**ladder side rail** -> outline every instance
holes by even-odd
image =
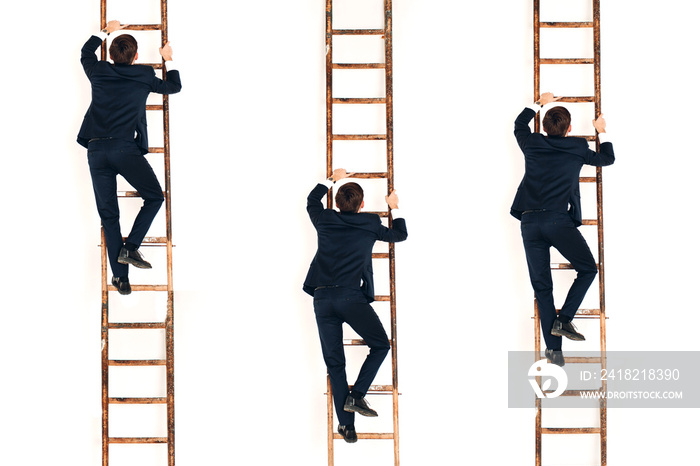
[[[109,396],[108,392],[109,380],[109,344],[108,340],[109,332],[109,316],[108,312],[109,304],[108,300],[109,292],[107,285],[107,257],[106,242],[104,236],[104,230],[101,228],[101,293],[102,297],[101,316],[101,355],[102,403],[102,460],[103,466],[108,466],[109,448]]]
[[[384,62],[385,78],[386,142],[387,170],[387,194],[391,193],[395,187],[394,183],[393,132],[393,9],[392,0],[384,0],[384,12],[385,16],[384,27],[385,63]],[[392,416],[393,428],[394,462],[395,466],[399,466],[400,462],[399,449],[399,424],[398,401],[398,365],[397,332],[396,288],[395,275],[395,244],[389,243],[389,250],[390,323],[392,371]],[[391,216],[388,217],[389,227],[393,224]]]
[[[325,51],[326,67],[326,177],[330,177],[333,172],[333,127],[332,123],[333,111],[333,94],[332,90],[333,74],[333,43],[332,38],[333,34],[332,21],[332,0],[326,0],[326,22],[325,41],[326,47]],[[327,414],[327,450],[328,466],[334,466],[334,451],[333,406],[332,389],[330,381],[330,377],[327,373],[326,380],[327,388],[326,392]],[[329,190],[327,197],[327,207],[332,209],[332,190]]]
[[[538,100],[540,93],[540,0],[533,0],[533,83],[534,87],[533,92],[533,102]],[[536,398],[535,441],[535,466],[541,466],[542,446],[542,406],[540,398]],[[540,358],[541,350],[541,331],[539,311],[536,299],[534,299],[535,355],[536,360]],[[534,132],[540,132],[540,117],[539,111],[535,118],[534,125]]]
[[[595,118],[601,114],[600,46],[600,0],[593,0],[592,4],[593,12],[593,21],[576,23],[540,23],[540,0],[533,0],[534,74],[534,88],[535,100],[540,96],[540,65],[545,62],[558,63],[591,62],[594,66],[594,98],[565,98],[561,101],[589,101],[595,104]],[[540,27],[592,27],[594,38],[594,59],[567,59],[543,60],[540,56]],[[598,245],[599,294],[600,306],[597,314],[600,321],[600,336],[601,354],[600,363],[602,368],[606,368],[605,285],[604,249],[603,204],[602,167],[596,167],[596,175],[594,179],[596,183],[596,222]],[[600,434],[601,466],[607,466],[607,402],[602,398],[599,402],[600,425],[598,429],[587,429]],[[542,440],[542,432],[551,433],[551,429],[543,429],[541,424],[542,418],[541,400],[537,399],[536,404],[537,408],[536,425],[536,456],[535,461],[537,466],[541,466]],[[540,355],[541,345],[540,338],[539,311],[535,299],[535,340],[536,358]],[[539,114],[535,122],[535,131],[539,132],[540,124]],[[596,137],[587,139],[596,141],[596,150],[600,149],[600,140]],[[601,389],[606,390],[607,384],[604,380]]]
[[[167,242],[166,246],[167,288],[167,306],[165,340],[166,360],[167,436],[168,466],[175,466],[175,431],[174,352],[174,298],[172,252],[172,218],[170,136],[169,113],[169,95],[162,95],[164,172],[165,183],[166,233]],[[161,36],[161,46],[165,46],[168,41],[168,19],[167,0],[161,0],[160,4],[161,22],[160,28]],[[163,74],[163,80],[167,79],[166,61],[162,58]]]
[[[166,235],[165,240],[167,259],[166,265],[167,285],[135,285],[132,290],[161,290],[168,291],[166,320],[165,324],[166,376],[167,432],[167,438],[149,439],[109,438],[109,403],[119,403],[119,399],[110,399],[108,393],[108,376],[111,363],[109,356],[108,332],[110,327],[108,311],[109,287],[107,279],[107,253],[103,230],[101,242],[102,302],[102,406],[103,410],[102,447],[102,466],[109,465],[109,444],[114,443],[168,443],[168,466],[174,466],[174,334],[173,329],[174,301],[172,265],[172,227],[169,119],[169,96],[162,95],[163,102],[161,106],[148,105],[146,110],[161,110],[163,114],[163,148],[148,148],[151,153],[164,153],[164,162]],[[161,46],[168,42],[167,23],[167,0],[160,0],[161,25],[133,25],[125,28],[131,30],[161,31]],[[107,0],[100,0],[100,19],[101,29],[107,26]],[[101,60],[107,60],[107,43],[103,43],[101,49]],[[151,64],[154,68],[166,70],[165,61],[161,59],[161,63]],[[167,80],[165,71],[162,79]]]
[[[606,320],[605,287],[604,244],[603,199],[603,190],[602,167],[596,167],[596,186],[598,249],[599,275],[599,291],[601,363],[601,368],[606,370]],[[594,70],[595,117],[601,116],[602,108],[601,81],[601,51],[600,16],[600,0],[593,0],[592,4],[593,8]],[[600,450],[601,466],[607,466],[607,399],[601,399],[599,403],[600,427]],[[603,380],[602,385],[603,391],[607,392],[607,381]],[[600,150],[600,141],[596,137],[596,150]]]
[[[326,61],[326,177],[330,177],[333,172],[333,126],[332,122],[333,114],[333,93],[332,89],[333,75],[333,49],[332,6],[332,0],[326,0],[326,33],[325,31],[326,47],[325,55]],[[330,192],[327,198],[328,208],[332,208],[332,196]]]
[[[107,280],[107,259],[106,242],[104,236],[104,229],[101,227],[101,293],[102,297],[101,320],[101,368],[102,392],[102,466],[108,466],[109,462],[109,397],[108,392],[109,370],[109,343],[108,338],[109,332],[108,328],[109,318],[108,310],[109,306],[109,294]],[[104,29],[107,25],[106,14],[106,0],[100,0],[100,29]],[[101,45],[101,60],[107,60],[107,51],[106,40]]]
[[[394,190],[393,141],[392,44],[391,24],[392,20],[392,0],[384,0],[384,20],[385,26],[383,30],[365,30],[361,29],[333,30],[333,10],[332,0],[326,0],[326,177],[333,174],[333,140],[385,140],[387,171],[382,173],[355,173],[352,178],[369,179],[387,179],[387,194]],[[380,433],[358,434],[359,439],[394,439],[394,465],[399,466],[398,425],[398,374],[396,362],[396,321],[395,276],[395,255],[394,244],[389,244],[389,253],[373,254],[373,258],[389,258],[389,296],[375,296],[375,301],[388,301],[390,306],[390,320],[392,363],[392,385],[379,387],[392,395],[393,416],[393,433]],[[385,134],[333,134],[333,103],[339,104],[385,103]],[[333,69],[369,69],[372,68],[385,69],[385,98],[346,98],[333,96]],[[333,35],[384,35],[385,63],[359,64],[339,64],[333,62]],[[343,437],[335,433],[333,429],[333,405],[330,381],[327,376],[328,466],[334,465],[334,455],[333,440]],[[389,228],[393,224],[388,211],[383,212],[371,212],[388,218]],[[327,195],[328,209],[333,207],[333,189]],[[355,344],[365,344],[359,340]],[[377,385],[369,389],[377,389]]]

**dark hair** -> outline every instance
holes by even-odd
[[[565,107],[557,106],[547,111],[542,121],[543,127],[548,136],[565,136],[569,128],[571,121],[571,116],[569,112]]]
[[[134,37],[128,34],[122,34],[114,39],[109,49],[110,56],[115,64],[132,64],[132,63],[137,52],[137,42]]]
[[[336,200],[336,204],[342,213],[358,213],[363,201],[363,191],[360,185],[354,182],[349,182],[339,188],[335,198]]]

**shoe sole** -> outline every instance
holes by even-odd
[[[344,411],[349,412],[353,412],[362,415],[366,417],[378,417],[378,414],[375,412],[364,410],[364,409],[353,406],[347,406],[349,407],[344,407]]]
[[[345,436],[342,432],[338,432],[342,437],[345,441],[347,443],[356,443],[358,439],[357,438],[357,437],[350,439]]]
[[[131,288],[130,288],[127,290],[122,290],[113,282],[112,281],[112,286],[114,286],[117,290],[120,295],[127,295],[131,294]]]
[[[138,268],[147,269],[151,269],[152,267],[150,264],[141,262],[132,259],[126,258],[128,259],[118,258],[118,263],[125,264],[129,264],[134,266]]]
[[[114,286],[117,290],[120,295],[127,295],[131,294],[131,289],[125,290],[121,290],[118,286],[113,283],[112,282],[112,286]]]
[[[582,335],[573,334],[569,332],[562,330],[554,330],[554,328],[551,332],[552,335],[559,336],[567,337],[569,339],[575,341],[585,341],[585,337]]]

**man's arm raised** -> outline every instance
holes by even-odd
[[[321,201],[327,194],[329,189],[333,186],[334,183],[342,179],[352,176],[355,173],[348,173],[345,169],[339,168],[340,169],[335,169],[330,177],[322,182],[318,183],[307,197],[307,211],[314,226],[318,217],[323,212],[324,207]]]
[[[129,25],[123,25],[117,20],[113,20],[108,22],[106,27],[101,31],[91,36],[81,50],[81,63],[87,76],[91,76],[93,66],[98,62],[96,51],[111,32],[123,29]]]

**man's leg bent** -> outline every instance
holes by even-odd
[[[119,163],[119,172],[125,179],[139,194],[143,200],[143,204],[133,224],[131,231],[127,237],[126,242],[138,248],[141,244],[148,231],[164,200],[162,189],[152,168],[144,156],[136,154],[130,154],[128,153],[120,158]]]
[[[358,289],[358,291],[365,303],[345,302],[341,311],[346,321],[367,344],[369,348],[369,352],[361,368],[352,391],[365,395],[368,390],[391,347],[384,328],[376,313]]]
[[[565,301],[560,312],[562,316],[573,319],[583,300],[589,288],[597,275],[597,268],[595,260],[585,240],[578,229],[574,226],[572,221],[571,225],[562,226],[558,231],[556,235],[552,235],[553,246],[568,260],[577,272],[577,276],[570,288]]]

